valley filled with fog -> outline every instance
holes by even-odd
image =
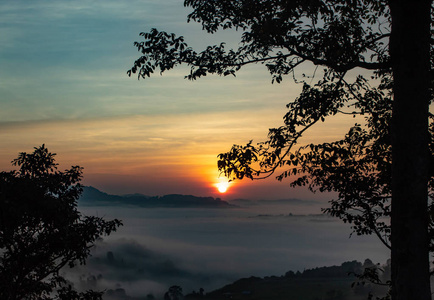
[[[376,263],[385,263],[388,258],[388,251],[375,236],[351,236],[351,227],[340,220],[321,214],[320,207],[327,204],[300,200],[264,201],[231,201],[231,208],[147,208],[131,206],[81,206],[80,210],[83,214],[101,216],[107,219],[119,218],[125,224],[118,231],[98,242],[87,264],[72,270],[65,270],[70,280],[79,288],[86,288],[111,290],[120,289],[133,299],[151,294],[160,297],[171,285],[180,285],[186,293],[203,288],[208,292],[243,277],[281,275],[290,270],[294,271],[323,266],[339,265],[345,261],[357,260],[363,262],[367,257]]]

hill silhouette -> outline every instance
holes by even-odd
[[[387,291],[386,287],[379,286],[366,282],[352,285],[358,281],[354,274],[361,274],[365,268],[374,266],[368,258],[363,265],[357,261],[344,262],[339,266],[320,267],[312,269],[307,269],[303,271],[288,271],[284,276],[268,276],[263,278],[257,277],[242,278],[232,283],[214,291],[201,295],[196,292],[186,295],[184,299],[189,300],[245,299],[258,300],[302,299],[305,300],[318,300],[322,299],[331,300],[367,300],[369,294],[384,295]]]
[[[161,196],[149,196],[141,194],[115,195],[108,194],[90,186],[83,187],[83,192],[78,202],[80,205],[89,206],[124,206],[126,205],[131,206],[146,207],[150,208],[155,207],[180,208],[186,207],[209,208],[226,208],[237,207],[219,198],[207,197],[199,197],[191,195],[172,194]]]

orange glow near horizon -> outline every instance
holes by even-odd
[[[222,177],[218,177],[217,179],[217,183],[214,183],[213,185],[217,190],[220,194],[225,194],[229,189],[232,184],[232,182],[228,182],[230,181],[225,177],[224,176]]]
[[[220,177],[219,179],[218,177],[218,182],[214,184],[214,186],[218,191],[219,193],[223,194],[227,192],[231,184],[227,178],[225,177]]]

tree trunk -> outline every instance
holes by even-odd
[[[427,203],[428,199],[428,112],[430,95],[429,84],[430,59],[429,55],[430,43],[430,13],[431,1],[425,0],[390,0],[392,27],[390,46],[394,84],[393,92],[394,96],[392,122],[392,202],[391,233],[392,251],[391,255],[392,263],[392,300],[406,299],[427,300],[431,299],[429,267],[429,248]]]

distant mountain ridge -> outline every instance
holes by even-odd
[[[114,195],[108,194],[90,186],[84,186],[82,194],[78,201],[79,205],[90,206],[123,206],[127,205],[131,206],[148,207],[167,207],[178,208],[187,207],[210,208],[226,208],[237,207],[219,198],[207,197],[200,197],[189,195],[172,194],[161,196],[147,196],[142,194]]]

